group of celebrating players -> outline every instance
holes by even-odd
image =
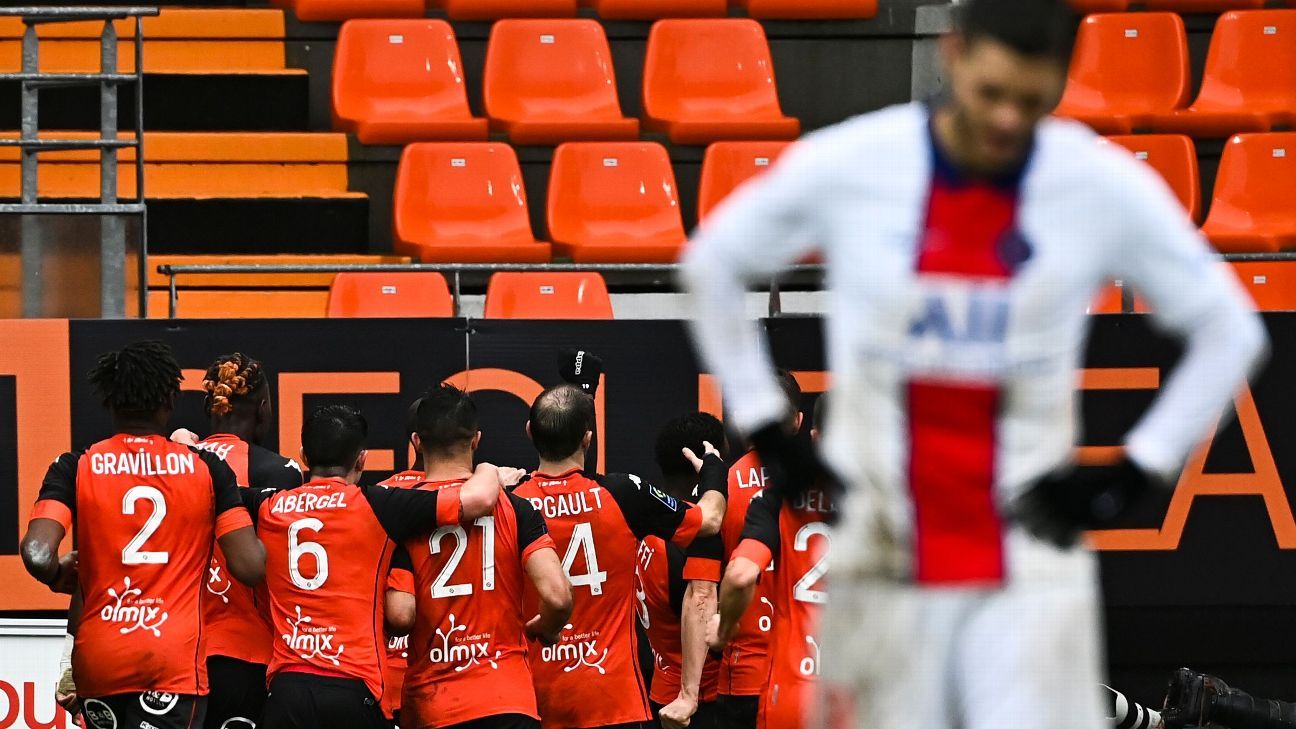
[[[532,404],[526,428],[540,462],[533,472],[473,462],[482,435],[473,398],[450,384],[435,385],[410,407],[407,429],[420,463],[374,486],[363,485],[368,425],[359,410],[343,405],[323,405],[304,419],[300,465],[259,445],[273,418],[268,376],[261,363],[240,353],[218,357],[203,378],[211,430],[205,438],[167,427],[183,377],[169,346],[148,340],[102,355],[88,377],[112,415],[115,436],[60,457],[49,468],[21,548],[33,577],[72,598],[60,702],[91,729],[454,727],[800,727],[821,656],[812,626],[824,596],[830,488],[779,492],[752,451],[729,464],[725,425],[705,412],[686,413],[661,426],[655,449],[661,487],[630,474],[597,474],[585,458],[596,430],[594,401],[603,363],[586,351],[561,355],[561,383],[545,390]],[[800,388],[791,374],[779,372],[787,402],[786,433],[801,431]],[[651,677],[640,657],[642,634],[651,646]],[[77,550],[58,556],[70,532]],[[818,438],[821,397],[810,436]]]

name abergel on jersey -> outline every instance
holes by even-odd
[[[290,493],[275,501],[270,511],[275,514],[290,513],[296,513],[328,509],[345,509],[348,505],[345,501],[345,493],[339,491],[328,494],[304,493]]]

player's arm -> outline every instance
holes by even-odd
[[[697,539],[689,547],[679,578],[686,583],[680,609],[681,659],[680,692],[676,699],[661,710],[662,724],[671,728],[686,726],[698,707],[702,674],[708,650],[706,635],[709,619],[717,612],[717,589],[723,556],[723,543],[718,534]],[[672,569],[671,580],[676,579]]]
[[[500,468],[484,463],[477,467],[473,475],[461,485],[434,490],[367,487],[362,490],[380,523],[391,539],[400,542],[439,527],[467,522],[492,513],[507,479],[512,478],[517,469]]]
[[[526,574],[538,597],[538,613],[527,621],[525,628],[528,637],[551,646],[557,642],[571,615],[573,608],[572,587],[556,553],[556,546],[549,534],[544,519],[529,501],[511,493],[507,495],[513,505],[517,520],[519,549]]]
[[[682,282],[697,313],[691,323],[692,334],[707,369],[718,377],[732,424],[747,435],[784,419],[785,400],[773,376],[774,368],[761,327],[744,316],[748,282],[769,279],[774,273],[807,254],[821,238],[819,225],[821,203],[833,193],[826,189],[833,152],[813,135],[789,148],[766,173],[746,183],[727,199],[696,229],[681,262]]]
[[[632,474],[611,474],[601,477],[600,481],[609,496],[616,500],[633,534],[640,540],[649,535],[654,535],[682,547],[687,547],[697,537],[716,533],[723,519],[725,482],[723,472],[717,484],[714,478],[699,483],[700,496],[698,505],[691,505],[672,496]],[[708,455],[705,460],[714,460],[723,471],[723,464],[717,456]]]
[[[708,640],[712,648],[721,648],[733,638],[739,622],[754,598],[755,590],[762,574],[770,565],[779,547],[778,515],[781,502],[776,493],[762,492],[751,500],[740,542],[730,557],[720,588],[719,614],[714,620],[714,631],[709,631]]]
[[[208,468],[215,502],[215,535],[231,575],[245,585],[254,586],[261,584],[265,578],[266,551],[263,544],[257,536],[250,512],[244,501],[246,490],[238,486],[236,476],[226,463],[214,454],[204,451],[195,451]]]
[[[709,537],[718,533],[723,523],[727,507],[727,470],[718,450],[709,442],[703,441],[705,452],[701,458],[687,447],[683,449],[683,454],[699,474],[698,492],[700,496],[697,506],[702,512],[702,522],[698,532],[698,537]]]
[[[77,588],[76,553],[72,552],[60,559],[58,552],[63,540],[71,529],[76,502],[76,482],[79,454],[66,453],[59,457],[49,468],[43,482],[26,532],[21,542],[20,550],[25,568],[36,579],[56,592],[70,594]]]
[[[389,636],[406,636],[413,628],[416,618],[415,584],[412,561],[404,546],[398,546],[392,558],[384,601],[384,627]]]

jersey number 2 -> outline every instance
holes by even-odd
[[[823,605],[826,601],[826,592],[811,588],[824,577],[828,570],[827,549],[822,557],[794,584],[794,598],[799,601]],[[794,549],[799,552],[809,551],[809,541],[812,536],[821,536],[826,540],[830,540],[830,532],[826,524],[819,522],[812,522],[806,524],[799,529],[795,536]]]
[[[429,548],[432,555],[440,554],[442,550],[441,543],[446,536],[453,535],[456,541],[453,553],[433,583],[431,593],[433,598],[445,598],[472,594],[474,586],[470,583],[447,584],[457,568],[467,549],[468,539],[466,531],[459,525],[439,527],[429,538]],[[483,529],[482,555],[482,591],[495,590],[495,522],[493,516],[485,516],[476,519],[473,523]]]
[[[122,515],[136,515],[136,501],[145,500],[152,502],[153,509],[139,532],[127,544],[122,551],[122,565],[157,564],[166,564],[169,560],[169,552],[161,551],[141,551],[141,547],[159,528],[167,512],[167,507],[163,493],[153,486],[138,485],[131,488],[124,494],[122,506]]]

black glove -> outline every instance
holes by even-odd
[[[603,369],[603,361],[596,355],[586,350],[567,350],[560,353],[558,357],[559,374],[564,381],[570,384],[576,385],[592,397],[595,396]]]
[[[1043,477],[1015,502],[1013,511],[1018,521],[1036,537],[1063,546],[1073,545],[1082,530],[1107,527],[1130,511],[1131,507],[1153,489],[1153,477],[1127,457],[1110,466],[1080,468],[1073,466]]]
[[[808,442],[788,433],[780,423],[771,423],[753,432],[749,439],[766,471],[767,487],[782,495],[785,499],[804,494],[812,488],[821,487],[828,489],[834,497],[840,493],[839,483]]]

